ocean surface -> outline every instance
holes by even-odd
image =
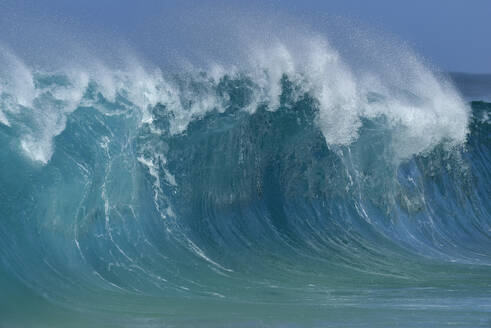
[[[438,72],[409,50],[378,48],[375,42],[363,47],[359,61],[321,36],[307,36],[291,42],[280,37],[246,49],[246,56],[235,61],[167,70],[133,60],[115,68],[103,64],[41,67],[5,47],[0,51],[0,327],[392,327],[491,327],[491,76]]]

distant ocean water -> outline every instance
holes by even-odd
[[[322,37],[306,37],[294,46],[281,40],[250,49],[248,61],[229,66],[212,63],[205,69],[188,69],[172,74],[135,63],[118,69],[73,67],[45,70],[34,67],[3,47],[0,55],[0,327],[487,327],[491,326],[491,126],[491,79],[490,75],[436,74],[411,53],[379,66],[353,64]]]

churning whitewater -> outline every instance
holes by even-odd
[[[75,65],[48,69],[31,65],[5,44],[0,50],[0,291],[0,327],[140,327],[211,326],[253,327],[360,326],[389,327],[405,321],[404,327],[439,326],[448,321],[460,326],[487,326],[491,313],[490,103],[465,100],[450,78],[433,70],[411,51],[403,47],[377,49],[359,45],[364,60],[354,60],[320,34],[307,33],[293,40],[274,35],[265,42],[251,39],[241,44],[241,57],[233,62],[211,61],[199,66],[189,64],[176,72],[131,59],[116,68],[95,59],[90,65]],[[374,314],[391,310],[392,319],[383,321]]]

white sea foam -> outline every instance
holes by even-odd
[[[302,91],[310,93],[317,99],[319,106],[318,124],[322,131],[328,144],[347,145],[357,139],[362,118],[372,119],[383,116],[389,121],[387,128],[393,130],[393,145],[395,157],[402,158],[425,151],[445,140],[455,144],[463,142],[466,138],[469,113],[469,109],[452,85],[441,77],[438,77],[429,69],[408,49],[399,52],[385,64],[366,65],[363,69],[354,71],[329,44],[326,40],[320,37],[307,38],[290,46],[279,43],[267,48],[253,49],[252,66],[252,77],[259,86],[260,99],[269,103],[271,109],[277,107],[281,92],[280,79],[285,74],[300,86]],[[370,99],[370,95],[377,95],[376,99]],[[384,66],[384,71],[380,71],[380,66]],[[386,60],[380,57],[379,61]]]
[[[8,50],[0,46],[0,122],[6,125],[10,125],[7,115],[10,113],[18,113],[20,107],[27,107],[32,106],[32,103],[37,94],[37,90],[35,89],[33,77],[31,71],[27,68],[25,64],[16,57]]]
[[[36,84],[37,75],[19,59],[4,49],[0,49],[0,122],[5,125],[11,125],[12,118],[20,117],[20,113],[29,114],[30,120],[26,122],[19,142],[26,155],[36,161],[47,163],[54,152],[53,139],[64,130],[67,118],[81,103],[98,108],[95,103],[86,103],[84,95],[91,82],[95,84],[99,93],[109,102],[116,102],[118,95],[127,99],[141,115],[141,124],[149,125],[153,131],[160,131],[153,124],[152,108],[161,103],[171,115],[170,134],[182,133],[192,120],[199,119],[209,111],[223,111],[227,95],[217,95],[216,87],[225,76],[232,78],[247,77],[254,84],[252,98],[243,109],[253,114],[259,104],[266,104],[269,110],[277,110],[282,89],[281,80],[286,75],[297,87],[297,96],[309,92],[318,102],[318,114],[317,123],[323,134],[327,143],[333,145],[348,145],[357,139],[363,118],[385,117],[391,130],[396,157],[404,158],[429,149],[445,139],[453,143],[463,142],[466,138],[469,112],[466,105],[450,83],[435,75],[409,50],[396,53],[382,64],[371,66],[369,62],[361,69],[352,67],[326,39],[319,35],[305,35],[292,41],[275,38],[266,42],[250,42],[242,47],[247,59],[234,65],[220,65],[212,62],[204,75],[202,69],[190,69],[181,76],[181,84],[165,77],[161,70],[144,68],[136,59],[128,60],[125,69],[110,69],[95,59],[93,67],[66,70],[60,75],[66,80],[41,86]],[[55,79],[57,75],[44,73],[44,77]],[[193,86],[187,84],[192,79]]]

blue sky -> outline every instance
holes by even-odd
[[[408,1],[396,0],[386,0],[364,1],[346,0],[344,1],[312,1],[309,5],[305,5],[305,10],[315,11],[320,10],[353,18],[395,34],[407,41],[420,53],[436,63],[444,69],[456,71],[485,72],[491,72],[491,0],[412,0]],[[289,5],[294,6],[295,0],[286,1]]]
[[[260,11],[281,12],[303,17],[322,17],[326,15],[333,17],[343,17],[394,34],[404,40],[423,56],[444,70],[487,73],[491,72],[491,0],[416,0],[408,1],[386,0],[346,0],[340,1],[302,0],[278,0],[264,1],[252,0],[247,2],[247,7]],[[83,30],[104,31],[135,38],[131,31],[141,30],[147,20],[173,13],[176,7],[184,8],[207,2],[216,6],[219,1],[170,1],[84,0],[74,1],[64,0],[38,1],[28,0],[22,1],[0,0],[0,27],[4,30],[12,30],[10,38],[16,38],[30,27],[37,18],[42,21],[53,17],[57,20],[67,22]],[[239,5],[244,2],[233,0],[221,3],[234,3]]]

